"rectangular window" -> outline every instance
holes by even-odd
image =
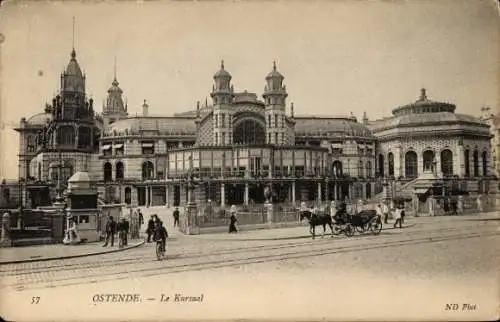
[[[144,155],[149,155],[154,154],[154,142],[152,141],[145,141],[141,143],[141,153]]]
[[[274,127],[276,127],[277,129],[278,125],[278,115],[275,115],[275,120]]]
[[[271,127],[271,115],[268,115],[268,127]]]
[[[221,128],[225,128],[225,114],[222,114],[221,117]]]
[[[218,137],[218,133],[215,133],[215,145],[216,145],[220,144],[217,142],[219,141]]]
[[[215,128],[219,127],[218,126],[218,117],[220,116],[216,115],[215,115],[214,119],[215,117]]]
[[[275,133],[275,144],[278,144],[278,133]]]
[[[222,137],[221,144],[224,145],[226,144],[226,138],[225,134],[227,133],[222,133]]]

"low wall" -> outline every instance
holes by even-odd
[[[296,221],[294,222],[290,222],[270,223],[260,224],[238,225],[237,228],[241,231],[250,231],[267,229],[286,228],[300,227],[301,226],[308,227],[309,225],[306,221],[300,222]],[[228,225],[224,226],[208,227],[200,228],[200,234],[208,234],[223,233],[228,232]]]

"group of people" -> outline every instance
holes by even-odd
[[[166,248],[166,240],[168,237],[168,233],[162,222],[156,214],[153,214],[148,221],[148,225],[146,230],[147,236],[147,243],[151,243],[152,241],[156,242],[161,241],[163,250],[164,252]]]
[[[109,216],[105,228],[106,235],[105,240],[103,247],[107,247],[109,243],[112,248],[114,246],[114,242],[115,234],[119,233],[118,234],[119,242],[119,247],[127,246],[128,242],[128,236],[130,228],[130,222],[124,217],[120,217],[119,221],[115,221],[113,216]]]

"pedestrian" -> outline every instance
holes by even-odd
[[[383,213],[382,209],[381,204],[377,204],[375,211],[376,210],[377,217],[378,215],[379,220],[382,220]]]
[[[147,243],[149,243],[151,242],[151,238],[153,233],[154,225],[154,215],[152,215],[148,221],[148,225],[146,230],[147,236]]]
[[[333,218],[336,214],[337,208],[337,204],[335,200],[334,199],[331,203],[330,208],[330,215],[332,218],[333,221]]]
[[[139,230],[142,225],[143,223],[144,225],[144,218],[142,213],[140,209],[138,207],[137,212],[139,220]]]
[[[392,227],[397,228],[398,225],[400,229],[401,227],[402,229],[402,221],[403,211],[399,206],[395,208],[394,215],[394,220],[395,218],[394,226]]]
[[[443,201],[444,204],[443,205],[445,215],[448,215],[449,213],[449,203],[448,198],[445,197]]]
[[[389,210],[387,205],[386,202],[382,202],[381,207],[382,212],[384,220],[384,224],[388,224],[388,220]]]
[[[124,228],[123,226],[124,232],[124,238],[123,245],[126,246],[127,246],[128,242],[128,236],[130,228],[130,224],[128,219],[126,218],[124,218],[124,224],[123,222]]]
[[[463,196],[460,195],[458,198],[457,207],[457,211],[459,214],[463,214],[464,208],[464,200]]]
[[[482,196],[480,195],[478,195],[477,200],[477,208],[479,212],[483,212],[484,210],[482,200]]]
[[[109,216],[108,220],[105,227],[106,235],[105,244],[102,246],[105,247],[108,245],[109,241],[111,245],[109,246],[113,247],[114,243],[114,234],[115,236],[117,226],[115,221],[114,220],[113,216]]]
[[[178,207],[175,207],[174,212],[173,210],[174,223],[174,227],[178,227],[179,225],[179,211]]]
[[[125,236],[125,218],[123,217],[121,217],[118,222],[117,224],[117,228],[119,243],[119,248],[120,248],[124,247],[125,239],[124,234]]]
[[[236,215],[236,206],[234,205],[232,205],[230,209],[231,217],[230,215],[229,233],[237,233],[238,231],[236,227],[237,220]]]

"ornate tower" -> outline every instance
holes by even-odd
[[[266,127],[267,137],[266,142],[269,144],[283,145],[286,141],[285,107],[287,95],[286,88],[283,84],[284,76],[277,71],[276,64],[277,63],[273,62],[273,69],[266,77],[266,85],[264,91],[263,97],[265,101],[265,107]]]
[[[224,69],[224,62],[222,59],[221,64],[221,69],[213,76],[214,82],[213,89],[211,93],[214,107],[213,110],[213,117],[214,121],[213,130],[214,131],[213,140],[214,145],[226,145],[232,143],[232,116],[230,107],[233,101],[233,97],[234,89],[231,83],[232,76]]]
[[[127,105],[123,100],[122,96],[123,92],[119,85],[116,74],[116,62],[115,60],[114,79],[110,87],[107,92],[108,94],[105,102],[103,106],[103,111],[102,115],[103,117],[104,127],[110,124],[119,119],[124,118],[128,116]]]

